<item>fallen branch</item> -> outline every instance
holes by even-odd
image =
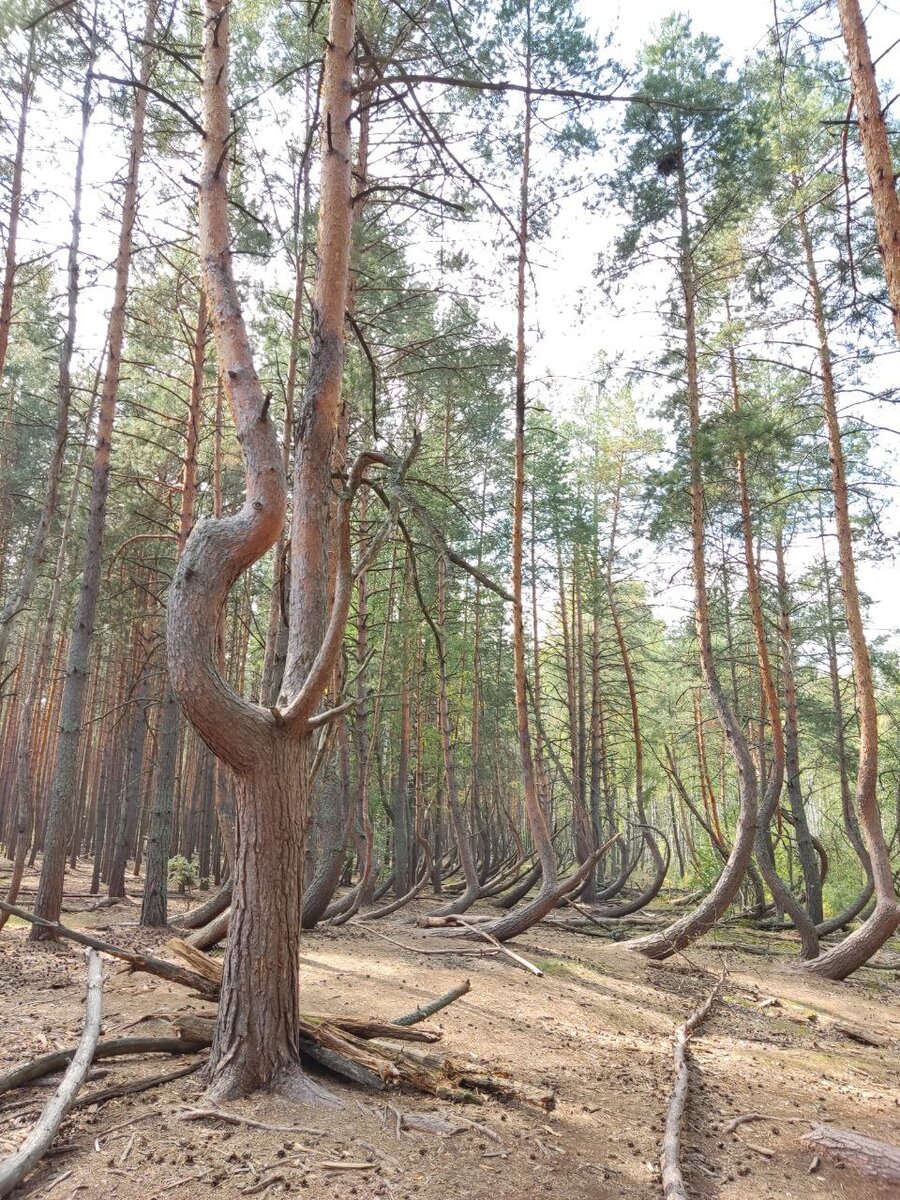
[[[540,969],[526,959],[510,950],[507,946],[503,944],[485,929],[480,928],[477,924],[462,916],[454,915],[451,919],[453,923],[471,930],[472,934],[482,938],[492,945],[503,955],[508,958],[516,965],[538,977],[542,977],[543,973]]]
[[[863,1136],[854,1132],[823,1124],[818,1124],[802,1139],[819,1152],[878,1180],[883,1183],[900,1185],[900,1147]]]
[[[207,1064],[205,1058],[176,1070],[118,1084],[78,1097],[72,1105],[73,1109],[103,1103],[122,1096],[136,1094],[146,1091],[194,1073]]]
[[[412,953],[434,956],[451,955],[466,955],[478,957],[493,957],[499,952],[494,948],[489,950],[475,949],[453,949],[433,948],[411,945],[400,941],[389,936],[370,929],[371,934]],[[348,924],[357,924],[356,919]]]
[[[102,1010],[102,964],[98,954],[92,950],[88,955],[85,1018],[82,1036],[77,1049],[55,1094],[47,1104],[40,1117],[20,1148],[0,1164],[0,1196],[6,1196],[25,1176],[47,1151],[88,1072],[99,1036]]]
[[[393,1020],[392,1024],[399,1026],[410,1026],[426,1019],[469,992],[471,987],[470,980],[466,981],[428,1003],[403,1016]]]
[[[181,984],[207,998],[218,995],[218,988],[211,981],[198,974],[162,960],[130,951],[55,922],[46,921],[23,909],[0,900],[0,910],[43,928],[51,930],[58,936],[63,937],[125,961],[135,970],[153,974],[170,982]]]
[[[694,1033],[706,1019],[715,1004],[725,980],[726,974],[725,968],[709,995],[676,1030],[674,1055],[675,1079],[668,1107],[660,1160],[665,1200],[688,1200],[680,1165],[681,1132],[689,1085],[689,1074],[687,1046]]]
[[[146,1038],[120,1038],[98,1043],[95,1048],[92,1061],[119,1056],[143,1054],[177,1054],[194,1053],[206,1047],[210,1043],[204,1040],[187,1040],[183,1038]],[[72,1060],[77,1051],[77,1047],[45,1054],[0,1076],[0,1095],[20,1087],[45,1076],[64,1069]]]
[[[278,1125],[261,1122],[235,1113],[213,1108],[199,1109],[187,1109],[178,1114],[179,1119],[187,1121],[200,1120],[220,1120],[227,1123],[241,1125],[268,1132],[291,1133],[312,1136],[327,1137],[334,1136],[327,1131],[309,1127]]]

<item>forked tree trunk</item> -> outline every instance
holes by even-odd
[[[206,0],[202,65],[204,134],[200,198],[200,246],[205,288],[218,359],[244,460],[247,496],[240,513],[199,523],[188,541],[170,588],[167,643],[171,680],[188,717],[210,748],[234,769],[237,787],[233,901],[221,999],[208,1072],[210,1093],[219,1099],[262,1088],[308,1097],[314,1090],[300,1068],[297,1033],[300,908],[311,771],[319,749],[316,712],[331,680],[348,614],[351,592],[349,509],[367,464],[385,459],[366,455],[357,460],[335,510],[337,561],[331,616],[313,643],[310,623],[293,624],[309,586],[328,589],[329,564],[318,535],[310,548],[294,541],[294,584],[298,561],[320,566],[313,580],[291,589],[291,630],[281,710],[258,706],[243,699],[224,679],[218,663],[218,620],[234,582],[278,540],[287,505],[282,455],[253,359],[231,262],[226,163],[232,127],[227,92],[228,0]],[[322,91],[323,141],[317,270],[310,369],[298,430],[305,468],[295,473],[294,509],[323,525],[331,504],[331,456],[338,425],[350,235],[350,124],[355,27],[353,0],[332,0]]]
[[[733,846],[716,884],[695,909],[663,930],[627,943],[628,947],[653,958],[665,957],[687,946],[712,927],[724,913],[737,895],[751,859],[755,830],[757,803],[757,781],[751,755],[743,731],[719,679],[713,653],[709,617],[704,535],[705,503],[699,444],[700,408],[695,307],[696,293],[690,237],[687,188],[683,157],[680,153],[677,179],[681,232],[680,276],[684,305],[689,428],[691,533],[695,620],[701,671],[737,770],[739,795],[739,811]]]
[[[154,64],[157,0],[148,0],[142,47],[140,82],[144,85],[135,89],[133,124],[115,270],[114,298],[108,325],[107,358],[100,403],[81,585],[69,650],[60,715],[55,767],[47,817],[42,868],[34,913],[46,921],[58,921],[61,909],[67,845],[71,834],[72,806],[77,786],[89,664],[99,592],[109,482],[111,446],[122,355],[125,338],[126,309],[133,240],[138,204],[139,171],[144,149],[144,131],[148,94],[146,90]],[[29,936],[32,941],[54,936],[52,932],[34,925]]]
[[[877,234],[881,252],[895,332],[900,340],[900,198],[898,198],[893,161],[885,117],[880,98],[864,20],[859,0],[838,0],[838,9],[848,56],[853,96],[859,120],[859,132],[869,180]]]
[[[873,675],[864,631],[856,576],[845,465],[827,327],[811,237],[804,208],[799,208],[798,215],[817,336],[824,412],[828,440],[843,599],[856,684],[859,726],[859,757],[856,792],[856,805],[871,865],[876,904],[869,918],[840,944],[804,965],[810,970],[831,979],[844,979],[865,963],[889,939],[900,924],[900,908],[894,886],[890,855],[884,834],[878,804],[878,716]]]

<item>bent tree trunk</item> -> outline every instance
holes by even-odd
[[[859,726],[859,756],[856,793],[856,805],[871,865],[876,902],[873,912],[861,926],[838,945],[805,964],[809,970],[831,979],[843,979],[862,966],[900,926],[900,909],[894,887],[890,857],[878,807],[878,718],[873,675],[863,625],[856,576],[845,464],[837,406],[837,398],[822,294],[818,279],[812,241],[804,210],[800,207],[798,215],[817,336],[824,416],[828,440],[842,591],[857,694]]]
[[[709,619],[705,553],[704,520],[705,501],[699,444],[700,406],[695,308],[696,292],[690,236],[686,177],[682,156],[679,152],[677,185],[681,228],[680,272],[684,304],[689,428],[691,532],[695,619],[701,669],[713,706],[729,747],[738,776],[739,812],[732,849],[716,884],[695,910],[661,931],[626,943],[628,947],[653,958],[665,957],[687,946],[712,927],[725,912],[737,894],[750,863],[754,840],[757,804],[757,783],[755,770],[743,731],[719,679],[713,653]]]
[[[305,644],[292,624],[301,589],[292,586],[289,654],[280,710],[252,704],[232,689],[220,671],[217,638],[218,620],[235,580],[276,543],[283,526],[287,500],[281,449],[255,367],[231,261],[226,168],[231,131],[227,86],[229,14],[227,0],[206,0],[202,65],[204,136],[200,196],[200,248],[205,290],[219,367],[243,456],[247,496],[240,512],[199,522],[189,538],[171,585],[167,623],[167,649],[171,683],[191,723],[217,756],[231,767],[236,777],[233,899],[220,1005],[208,1072],[210,1095],[220,1099],[263,1088],[306,1097],[314,1090],[300,1069],[298,1043],[298,971],[302,884],[310,782],[326,716],[314,716],[332,676],[348,614],[351,592],[349,509],[367,464],[386,459],[363,455],[350,470],[348,483],[335,508],[337,558],[331,615],[317,645]],[[349,258],[352,55],[355,33],[353,0],[332,0],[322,94],[323,151],[316,283],[309,375],[298,430],[307,454],[325,447],[324,471],[330,482],[331,448],[337,428],[343,361],[343,327]],[[311,500],[306,476],[295,472],[295,514],[299,488],[308,512]],[[314,580],[306,582],[324,592],[328,586],[328,558]],[[330,487],[319,495],[321,524],[331,502]]]

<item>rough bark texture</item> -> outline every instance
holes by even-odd
[[[884,112],[881,103],[862,10],[858,0],[838,0],[838,9],[849,62],[852,91],[859,122],[859,132],[869,180],[877,234],[881,251],[895,333],[900,340],[900,200],[897,193],[892,156]]]

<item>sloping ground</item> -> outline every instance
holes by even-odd
[[[37,1169],[19,1194],[86,1200],[114,1195],[124,1200],[295,1194],[313,1197],[395,1197],[399,1200],[648,1200],[662,1196],[656,1160],[672,1077],[672,1030],[713,986],[723,954],[701,948],[656,967],[606,941],[540,925],[515,946],[546,972],[537,979],[500,958],[467,956],[454,951],[475,943],[446,942],[413,927],[405,913],[392,922],[308,934],[302,968],[307,1011],[392,1018],[470,977],[471,992],[428,1023],[443,1027],[445,1053],[502,1067],[525,1082],[557,1089],[555,1112],[493,1101],[465,1109],[411,1095],[367,1093],[330,1083],[344,1107],[309,1109],[278,1100],[254,1099],[230,1106],[231,1111],[270,1125],[317,1127],[324,1137],[183,1119],[181,1113],[202,1103],[202,1086],[195,1076],[71,1115],[57,1140],[57,1152]],[[810,1172],[814,1154],[800,1139],[818,1119],[900,1143],[900,985],[895,972],[867,970],[842,985],[808,978],[791,965],[788,942],[771,940],[772,959],[730,952],[724,999],[694,1041],[684,1149],[685,1179],[696,1200],[887,1199],[891,1191],[823,1160]],[[8,927],[0,936],[0,1057],[3,1069],[54,1048],[75,1044],[80,1028],[85,967],[75,946],[25,945],[25,930]],[[152,1014],[211,1011],[179,989],[108,964],[103,1037],[169,1032]],[[88,914],[68,914],[68,922],[105,930],[110,941],[152,948],[166,939],[137,930],[135,908],[125,905]],[[37,1086],[0,1098],[0,1155],[16,1147],[48,1092]],[[93,1088],[176,1068],[182,1062],[166,1059],[104,1062],[105,1078]],[[401,1129],[402,1114],[415,1111],[476,1122],[451,1136]],[[441,947],[452,952],[435,957],[401,948],[376,937],[376,929],[412,946]],[[731,1118],[753,1112],[769,1118],[725,1131]],[[858,1045],[840,1026],[863,1031],[882,1045]]]

